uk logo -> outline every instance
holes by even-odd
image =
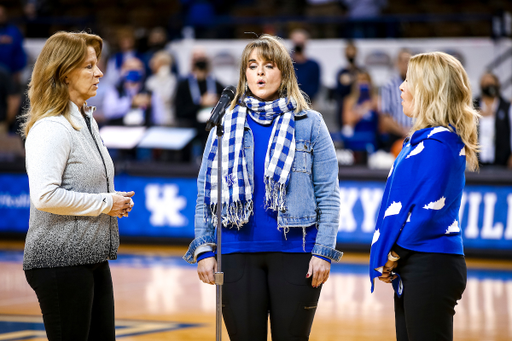
[[[228,174],[225,178],[225,180],[227,184],[228,187],[230,187],[234,185],[236,180],[234,174]]]
[[[188,218],[179,212],[186,207],[187,201],[185,197],[179,195],[179,189],[178,185],[172,184],[166,184],[162,185],[158,184],[147,184],[145,188],[146,202],[146,208],[151,212],[150,223],[154,226],[162,226],[181,227],[188,224]]]

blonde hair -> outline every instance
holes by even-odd
[[[80,128],[75,125],[70,117],[69,104],[70,100],[68,88],[65,82],[66,76],[81,65],[85,61],[87,54],[87,48],[90,46],[94,48],[98,59],[100,58],[103,44],[102,40],[99,36],[82,32],[78,33],[58,32],[51,36],[46,42],[34,66],[28,92],[30,106],[24,115],[25,121],[22,126],[22,133],[25,138],[34,124],[42,118],[62,115],[69,121],[73,128],[79,130]]]
[[[250,94],[247,82],[246,73],[249,61],[250,54],[256,49],[259,57],[264,60],[274,63],[281,72],[281,84],[278,90],[280,97],[288,97],[289,101],[292,97],[297,103],[296,113],[310,109],[308,102],[305,98],[308,97],[299,88],[293,65],[293,62],[288,52],[284,46],[280,38],[266,34],[264,34],[257,39],[250,43],[244,48],[241,59],[240,68],[240,76],[235,97],[231,104],[231,110],[238,104],[241,98],[245,95],[246,91]]]
[[[451,129],[450,125],[453,126],[465,145],[467,168],[471,170],[478,170],[478,151],[477,122],[480,115],[473,107],[471,88],[468,77],[461,63],[454,57],[442,52],[433,52],[415,55],[409,60],[407,75],[407,83],[413,98],[413,116],[415,120],[412,130],[414,131],[435,126],[444,126]]]

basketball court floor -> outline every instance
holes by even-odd
[[[184,262],[181,257],[185,251],[185,247],[137,246],[122,245],[118,260],[110,262],[115,291],[117,337],[120,341],[215,340],[215,287],[204,284],[198,280],[195,267]],[[367,273],[368,254],[346,254],[340,263],[333,264],[330,279],[324,286],[313,326],[310,341],[366,341],[373,340],[386,341],[395,340],[393,303],[391,286],[378,281],[374,295],[370,293],[370,284]],[[462,341],[497,341],[512,340],[512,261],[480,260],[468,259],[468,284],[465,294],[456,309],[454,339]],[[23,242],[0,242],[0,340],[21,340],[42,341],[46,339],[36,296],[26,282],[22,268]],[[229,340],[225,330],[223,340]]]

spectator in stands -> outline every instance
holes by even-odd
[[[338,71],[336,78],[336,86],[334,95],[337,105],[336,121],[340,130],[344,124],[343,117],[343,110],[345,98],[352,92],[353,85],[356,79],[356,77],[361,68],[356,64],[357,52],[357,48],[353,41],[347,41],[347,44],[345,48],[345,57],[348,63],[348,65]]]
[[[8,23],[7,9],[4,6],[0,5],[0,65],[4,68],[11,74],[16,85],[19,85],[20,81],[20,74],[27,63],[27,57],[23,48],[23,36],[19,29],[14,25]]]
[[[375,23],[368,19],[376,19],[380,14],[381,10],[387,6],[387,0],[340,0],[347,7],[348,13],[348,18],[358,20],[367,19],[365,22],[356,22],[351,25],[350,34],[350,38],[375,38],[378,34],[378,27]]]
[[[379,120],[380,131],[383,135],[384,149],[389,151],[395,142],[400,141],[406,137],[412,126],[413,122],[412,118],[406,116],[403,112],[401,95],[400,86],[405,79],[409,60],[413,54],[408,49],[403,49],[398,52],[396,64],[398,75],[394,76],[386,85],[381,88],[381,116]]]
[[[149,126],[162,124],[164,120],[164,109],[161,101],[158,97],[158,93],[152,93],[144,86],[144,66],[141,60],[134,58],[130,58],[124,61],[121,71],[121,80],[116,86],[112,86],[106,91],[103,109],[109,125],[122,125]]]
[[[346,97],[344,105],[343,127],[342,132],[344,136],[345,147],[355,151],[365,151],[370,153],[376,150],[378,146],[378,121],[379,117],[377,112],[378,100],[373,87],[371,77],[367,71],[362,70],[357,73],[356,80],[353,86],[350,95]]]
[[[136,44],[135,35],[133,29],[129,27],[123,27],[117,33],[117,43],[119,51],[109,58],[104,79],[104,82],[116,86],[120,80],[121,82],[121,69],[126,59],[133,58],[137,58],[143,60],[143,55],[136,50]]]
[[[294,66],[298,82],[301,90],[305,92],[312,103],[320,88],[321,75],[320,66],[315,60],[307,58],[305,52],[309,36],[308,32],[302,29],[297,29],[291,32],[290,38],[293,45],[292,50],[292,58],[294,62]]]
[[[164,125],[175,125],[174,106],[174,98],[176,90],[177,80],[176,76],[171,72],[172,58],[168,52],[164,51],[159,51],[154,54],[150,61],[150,67],[153,73],[146,81],[146,88],[153,93],[157,94],[160,101],[161,101],[164,112],[160,123]]]
[[[19,109],[20,101],[20,96],[15,92],[15,88],[12,79],[10,75],[4,68],[0,67],[0,135],[5,134],[9,131],[9,127],[14,121],[17,113]]]
[[[51,17],[55,10],[55,7],[60,5],[58,1],[36,0],[31,0],[27,1],[21,1],[24,3],[23,10],[24,33],[26,38],[47,38],[51,35],[52,25],[52,21],[41,20],[42,17]]]
[[[479,110],[481,115],[478,128],[479,134],[478,133],[480,147],[479,160],[482,165],[495,165],[506,166],[512,169],[512,136],[511,132],[512,122],[512,108],[511,103],[503,98],[500,93],[500,83],[498,77],[492,73],[488,72],[483,74],[480,81],[481,96],[474,100],[475,107]]]
[[[150,61],[154,54],[160,51],[165,50],[168,42],[167,38],[167,34],[164,28],[159,26],[152,29],[151,30],[148,36],[147,46],[148,48],[144,55],[144,61],[146,68],[147,75],[151,73]],[[175,58],[172,58],[171,71],[177,77],[179,74]]]
[[[204,49],[199,47],[192,50],[191,65],[191,71],[189,75],[178,83],[175,105],[176,105],[176,116],[179,126],[184,127],[194,127],[198,129],[198,133],[203,133],[211,110],[216,104],[223,89],[223,86],[215,78],[211,72],[210,61]],[[208,135],[204,135],[204,141]]]

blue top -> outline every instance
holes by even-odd
[[[372,242],[370,258],[370,275],[373,291],[375,278],[381,276],[383,267],[387,261],[387,256],[395,243],[401,247],[413,251],[464,255],[461,232],[459,225],[459,212],[465,180],[466,157],[463,143],[459,136],[444,126],[417,130],[411,137],[404,141],[403,149],[395,161],[387,181]],[[396,289],[402,287],[399,279],[392,282],[399,295],[402,293]]]
[[[16,26],[8,24],[4,26],[0,26],[0,64],[11,73],[15,73],[21,71],[26,66],[27,58],[24,50],[23,49],[23,36]]]
[[[318,63],[313,60],[309,59],[303,63],[294,63],[294,66],[298,82],[300,89],[308,95],[312,101],[320,89],[320,67]]]
[[[265,126],[254,121],[249,114],[247,116],[247,122],[252,131],[254,140],[254,181],[253,206],[253,214],[250,218],[248,223],[239,230],[235,227],[223,229],[222,240],[222,254],[229,254],[242,252],[246,253],[267,252],[274,252],[297,253],[311,252],[315,244],[318,230],[315,225],[310,226],[306,228],[291,228],[285,232],[283,229],[278,229],[277,218],[277,212],[264,207],[265,186],[263,181],[265,169],[265,159],[268,146],[267,142],[259,143],[256,141],[269,141],[272,132],[273,124]],[[214,252],[206,252],[199,255],[196,259],[199,261],[205,258],[213,256]],[[330,262],[330,259],[316,256],[320,258]]]

